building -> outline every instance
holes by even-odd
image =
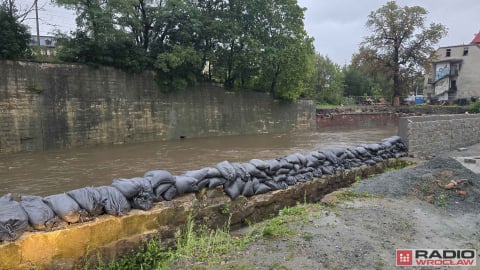
[[[40,36],[32,35],[31,37],[30,46],[33,47],[39,47],[39,53],[43,56],[47,57],[51,57],[55,55],[56,51],[55,50],[56,46],[56,42],[55,37],[51,36]]]
[[[475,37],[470,44],[442,47],[437,50],[435,59],[431,64],[431,74],[427,74],[426,85],[424,90],[424,94],[427,100],[433,103],[438,102],[443,102],[464,104],[470,100],[480,97],[480,31]]]

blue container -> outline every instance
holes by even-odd
[[[415,104],[423,104],[424,102],[424,97],[422,96],[416,96],[415,99]]]

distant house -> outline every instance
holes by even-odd
[[[39,36],[40,44],[38,44],[38,39],[36,35],[32,35],[31,37],[30,46],[32,47],[36,47],[38,46],[40,50],[39,53],[43,56],[47,57],[51,57],[55,55],[56,51],[56,42],[55,37],[51,36]]]
[[[442,47],[437,50],[435,59],[431,64],[431,74],[427,74],[426,85],[424,91],[427,101],[436,102],[461,103],[465,103],[469,100],[480,97],[480,31],[475,37],[469,45],[461,45]]]

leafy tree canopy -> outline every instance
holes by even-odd
[[[0,60],[14,60],[26,57],[30,55],[29,45],[30,39],[30,35],[28,31],[28,28],[19,21],[19,17],[17,11],[13,2],[5,1],[0,3]]]
[[[433,54],[434,50],[434,45],[438,43],[441,38],[446,35],[446,28],[441,24],[432,23],[426,27],[426,19],[427,11],[423,8],[419,6],[410,6],[401,7],[397,5],[395,1],[391,1],[369,15],[366,26],[372,30],[372,35],[366,37],[362,44],[361,50],[369,53],[365,55],[365,61],[377,61],[373,65],[380,63],[386,68],[393,81],[393,95],[394,99],[399,97],[402,93],[402,84],[411,79],[421,74],[425,63]]]

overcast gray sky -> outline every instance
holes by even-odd
[[[307,8],[305,16],[305,27],[310,36],[314,37],[316,51],[331,58],[335,62],[341,65],[350,63],[351,55],[358,51],[358,47],[364,36],[369,35],[369,30],[364,26],[370,12],[376,10],[387,2],[386,0],[298,0],[299,5]],[[480,0],[398,0],[397,4],[401,6],[411,6],[418,5],[424,7],[429,13],[427,17],[428,21],[445,24],[449,31],[448,36],[441,40],[439,46],[461,45],[470,43],[476,33],[480,31]],[[50,35],[56,27],[64,32],[75,28],[75,15],[74,11],[65,10],[51,5],[49,0],[38,0],[39,7],[44,7],[38,12],[41,20],[40,35]],[[30,6],[34,0],[16,0],[20,8]],[[35,33],[34,12],[26,22]]]

